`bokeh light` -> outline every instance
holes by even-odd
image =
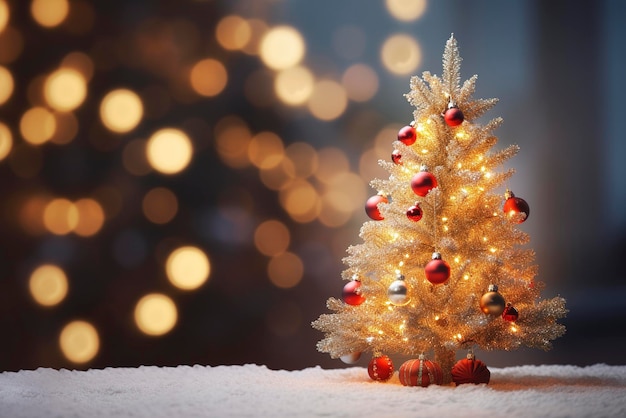
[[[260,180],[265,186],[271,190],[279,190],[287,186],[292,181],[295,179],[295,167],[292,161],[287,158],[283,158],[277,166],[266,169],[261,169],[259,173]]]
[[[142,203],[143,212],[148,220],[156,224],[165,224],[171,221],[175,216],[178,210],[178,200],[175,194],[169,189],[162,187],[156,187],[147,192],[144,197]]]
[[[303,59],[306,48],[304,40],[302,36],[298,30],[290,26],[278,26],[270,29],[261,40],[259,53],[261,58],[265,65],[272,69],[277,70],[285,69],[296,65]]]
[[[79,213],[76,205],[69,200],[64,198],[57,198],[50,201],[46,206],[43,213],[43,221],[44,225],[48,231],[56,235],[65,235],[71,232],[78,225]]]
[[[83,75],[76,70],[67,68],[61,68],[48,76],[44,83],[44,96],[49,106],[56,110],[65,112],[73,110],[82,104],[86,97],[87,93],[87,88],[86,81]]]
[[[146,148],[146,153],[148,161],[154,169],[164,174],[175,174],[185,169],[191,160],[193,152],[192,143],[188,136],[180,130],[172,128],[164,128],[154,133],[148,141]]]
[[[256,229],[254,235],[254,243],[259,252],[268,256],[276,256],[286,251],[289,246],[290,240],[290,234],[288,228],[281,222],[277,220],[269,220],[260,224]]]
[[[31,7],[31,12],[32,16],[37,23],[44,27],[51,28],[59,25],[67,18],[69,11],[69,4],[68,0],[32,0]]]
[[[350,171],[350,164],[345,152],[338,148],[334,147],[326,147],[318,151],[319,166],[314,174],[317,179],[324,183],[329,184],[334,178],[338,174]]]
[[[0,105],[4,104],[11,96],[13,92],[14,86],[14,82],[13,77],[10,71],[4,66],[0,66]]]
[[[23,51],[24,45],[24,39],[21,33],[15,28],[7,25],[4,30],[0,32],[0,63],[5,64],[11,63],[17,59]]]
[[[210,274],[210,261],[206,254],[199,248],[192,246],[185,246],[176,249],[168,256],[165,267],[167,277],[172,284],[180,289],[187,290],[196,289],[206,282]]]
[[[147,335],[154,336],[158,336],[163,335],[171,331],[176,324],[178,319],[178,313],[177,308],[173,300],[164,294],[156,293],[151,293],[141,298],[136,305],[134,313],[135,322],[140,331]]]
[[[230,15],[222,18],[218,23],[216,29],[216,38],[218,42],[224,49],[231,50],[242,50],[250,41],[252,33],[252,28],[248,21],[237,15]]]
[[[321,120],[327,121],[335,119],[343,114],[347,107],[348,101],[345,89],[338,83],[332,80],[320,80],[315,84],[313,92],[310,97],[308,103],[308,108],[313,116]]]
[[[248,146],[248,156],[252,164],[261,169],[267,169],[275,167],[281,162],[284,157],[284,146],[282,141],[274,132],[261,132],[253,137]]]
[[[68,290],[68,281],[65,272],[58,266],[50,264],[45,264],[35,269],[31,274],[29,280],[29,288],[31,295],[36,302],[43,306],[53,306],[58,304],[66,297]]]
[[[317,152],[313,146],[304,142],[294,142],[287,146],[285,150],[286,157],[292,162],[295,170],[295,175],[299,178],[307,178],[312,175],[317,169],[319,165]]]
[[[0,0],[0,32],[2,32],[5,28],[9,20],[10,14],[9,8],[6,2],[6,0]]]
[[[287,212],[292,219],[298,222],[303,223],[312,222],[319,215],[321,208],[321,204],[318,193],[314,186],[309,182],[303,179],[299,179],[290,183],[284,188],[279,191],[279,198],[281,205]]]
[[[426,10],[427,3],[426,0],[386,0],[385,3],[387,9],[393,17],[401,21],[412,21],[416,20],[422,16]]]
[[[90,56],[82,52],[76,51],[68,54],[64,57],[61,63],[61,67],[65,68],[72,69],[81,73],[85,80],[89,80],[93,77],[94,69],[94,65],[92,60]]]
[[[315,80],[311,71],[304,67],[300,66],[296,66],[280,71],[276,76],[274,86],[275,93],[280,100],[289,105],[299,105],[304,103],[308,100],[312,93]]]
[[[271,283],[280,288],[293,288],[301,281],[304,271],[303,263],[299,256],[290,252],[284,252],[271,258],[268,265],[267,271]]]
[[[190,82],[192,87],[195,92],[201,95],[210,97],[215,96],[222,92],[226,86],[228,79],[228,74],[226,69],[220,61],[208,58],[199,61],[192,66],[190,73]]]
[[[233,116],[229,116],[218,121],[214,130],[215,138],[215,146],[220,157],[225,164],[233,168],[243,168],[250,165],[250,161],[248,157],[248,147],[252,139],[252,135],[248,127],[242,119]]]
[[[108,93],[102,100],[100,107],[100,117],[104,125],[110,130],[117,133],[125,133],[134,129],[140,122],[144,112],[142,102],[139,96],[134,92],[128,89],[117,89]]]
[[[342,77],[341,82],[345,89],[349,99],[358,102],[365,102],[373,98],[378,91],[379,83],[378,76],[374,70],[369,66],[365,64],[354,64],[345,71]]]
[[[11,151],[13,144],[12,133],[5,123],[0,122],[0,162],[7,157]]]
[[[70,112],[55,112],[53,115],[55,119],[55,131],[49,141],[56,144],[66,144],[71,142],[76,137],[79,128],[76,116]]]
[[[74,232],[79,236],[88,237],[94,235],[99,232],[103,225],[105,220],[104,211],[101,205],[96,200],[89,198],[84,198],[76,201],[74,205],[78,213],[78,219],[74,228]]]
[[[408,75],[414,73],[421,63],[422,57],[421,48],[414,38],[405,34],[395,34],[386,39],[381,49],[381,59],[384,67],[392,73],[398,75]]]
[[[261,42],[264,36],[269,30],[267,23],[263,20],[255,18],[247,20],[248,24],[250,27],[251,33],[249,42],[242,48],[243,52],[250,55],[257,55],[259,52]]]
[[[20,119],[20,132],[24,140],[29,143],[35,145],[39,145],[44,143],[51,139],[55,132],[56,128],[56,121],[54,115],[48,110],[42,107],[33,107],[25,112]]]
[[[80,320],[69,322],[62,330],[59,337],[59,346],[64,356],[70,361],[74,363],[80,364],[89,362],[97,355],[100,347],[100,339],[97,330],[91,323]]]

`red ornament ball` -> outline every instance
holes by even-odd
[[[380,195],[376,195],[371,197],[366,201],[365,210],[367,214],[371,219],[376,220],[383,220],[384,218],[380,213],[378,208],[378,204],[382,202],[388,203],[387,197]]]
[[[457,107],[451,107],[445,111],[444,115],[444,119],[447,125],[453,127],[460,125],[464,120],[464,116],[461,110]]]
[[[438,253],[433,253],[433,258],[425,267],[425,274],[428,281],[433,284],[441,284],[446,282],[450,276],[450,268],[449,264],[445,261],[441,259],[441,255]]]
[[[507,304],[502,313],[502,317],[505,321],[514,322],[518,319],[519,315],[519,314],[518,310],[514,307],[513,307],[511,303],[507,303]]]
[[[443,381],[443,375],[441,367],[437,363],[425,359],[423,355],[419,357],[421,358],[409,360],[402,364],[399,370],[399,381],[405,386],[417,386],[426,387],[432,384],[442,385]]]
[[[401,159],[402,157],[401,152],[398,150],[394,150],[391,155],[391,159],[393,163],[397,165],[401,165],[402,163]]]
[[[390,358],[386,355],[383,355],[372,358],[368,366],[368,373],[371,379],[377,381],[385,381],[389,380],[392,376],[394,372],[394,367],[392,362]]]
[[[528,218],[530,209],[528,204],[523,198],[515,197],[512,193],[508,193],[511,195],[506,200],[503,207],[503,212],[507,215],[509,219],[513,220],[514,222],[521,223],[525,222]]]
[[[425,171],[420,171],[414,175],[411,181],[411,187],[415,194],[421,197],[425,197],[433,188],[437,187],[437,181],[434,175],[429,172]]]
[[[423,212],[420,206],[416,203],[415,205],[410,207],[406,212],[406,215],[409,220],[416,222],[420,220],[421,220],[422,216],[423,216]]]
[[[358,280],[352,280],[345,285],[342,291],[342,298],[344,302],[350,305],[357,306],[361,304],[365,301],[365,297],[362,296],[361,291],[361,282]]]
[[[473,384],[489,383],[490,379],[490,372],[486,366],[485,363],[480,360],[475,359],[473,355],[469,355],[466,359],[459,360],[452,368],[451,373],[453,382],[457,385],[470,383]]]
[[[416,129],[412,126],[405,126],[399,130],[397,137],[399,141],[403,143],[408,146],[409,146],[415,143],[417,138],[417,133]]]

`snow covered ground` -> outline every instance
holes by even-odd
[[[202,366],[118,368],[82,371],[44,369],[0,373],[0,417],[291,417],[509,417],[626,417],[626,366],[595,365],[587,367],[563,366],[527,366],[491,369],[490,385],[432,386],[427,388],[405,387],[400,384],[396,373],[390,381],[381,383],[371,381],[365,368],[327,370],[312,368],[296,371],[270,370],[262,365],[208,367]]]

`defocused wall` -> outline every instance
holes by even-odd
[[[530,203],[534,215],[522,227],[530,233],[548,298],[559,293],[568,299],[567,335],[556,341],[552,352],[483,353],[490,366],[530,363],[621,363],[626,343],[619,330],[624,317],[622,260],[626,244],[624,145],[620,127],[626,56],[623,48],[625,7],[621,2],[459,1],[192,1],[0,1],[0,336],[0,370],[64,367],[260,363],[274,368],[339,367],[343,364],[314,351],[320,335],[308,325],[324,311],[327,297],[340,295],[344,250],[357,241],[371,178],[385,175],[375,161],[387,158],[397,129],[409,121],[412,110],[404,98],[410,76],[427,70],[440,75],[444,42],[454,32],[463,58],[462,78],[479,73],[477,96],[501,99],[489,117],[503,116],[505,123],[497,132],[501,146],[516,142],[522,150],[510,163],[517,171],[509,186]]]

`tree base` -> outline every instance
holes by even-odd
[[[442,370],[443,374],[443,383],[444,385],[448,384],[452,382],[452,378],[451,373],[452,368],[456,362],[456,350],[451,349],[447,349],[443,347],[436,347],[434,351],[434,361],[438,363]]]

